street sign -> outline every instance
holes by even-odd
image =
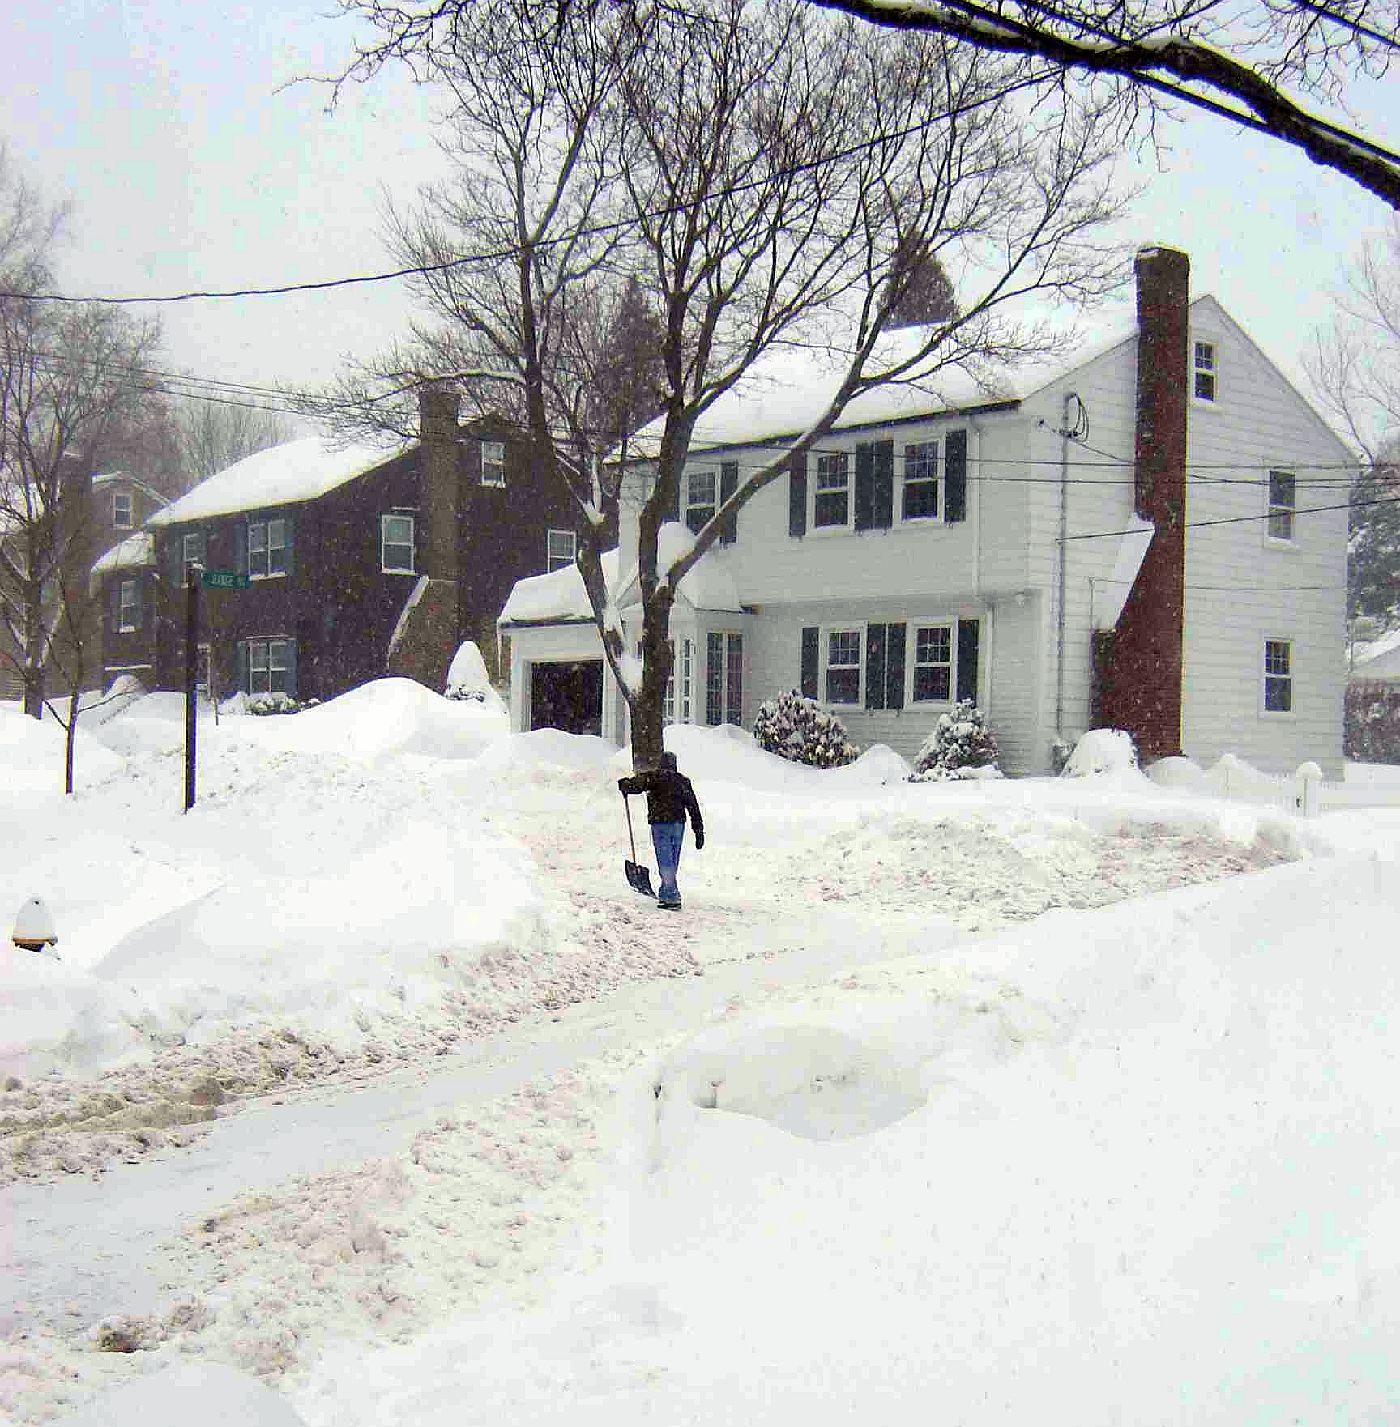
[[[243,589],[249,586],[250,581],[247,575],[231,571],[205,569],[201,571],[200,578],[202,587],[210,589]]]

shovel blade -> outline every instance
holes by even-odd
[[[655,896],[651,883],[649,868],[633,861],[625,860],[624,865],[625,875],[630,886],[639,893],[651,897]]]

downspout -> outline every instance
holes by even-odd
[[[1071,436],[1080,429],[1084,413],[1083,403],[1077,392],[1067,392],[1063,398],[1062,423],[1058,433],[1061,440],[1057,601],[1057,650],[1055,732],[1057,738],[1063,738],[1065,690],[1065,655],[1067,632],[1067,575],[1068,495]],[[1072,409],[1075,413],[1075,425],[1070,424]]]

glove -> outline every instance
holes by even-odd
[[[695,846],[697,851],[702,850],[705,844],[704,833],[697,833],[695,839]]]

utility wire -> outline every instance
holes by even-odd
[[[1174,528],[1185,529],[1200,528],[1271,519],[1283,514],[1294,516],[1354,509],[1375,506],[1400,504],[1400,496],[1367,499],[1314,507],[1298,508],[1286,511],[1280,510],[1265,513],[1182,522]],[[1071,535],[1064,537],[1066,541],[1111,538],[1143,533],[1145,528],[1138,528]]]

